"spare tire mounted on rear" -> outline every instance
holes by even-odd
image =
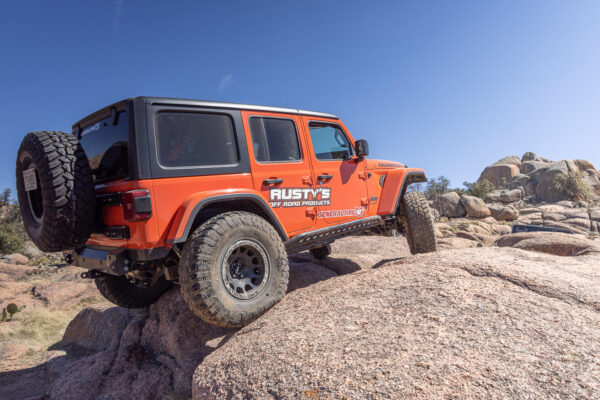
[[[27,133],[21,144],[16,165],[16,175],[18,198],[25,228],[29,236],[41,250],[50,252],[67,250],[83,246],[91,234],[95,221],[95,192],[92,172],[86,155],[75,136],[66,132],[43,131]]]

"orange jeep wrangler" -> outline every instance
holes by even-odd
[[[72,133],[46,131],[27,133],[20,146],[16,168],[17,190],[22,215],[29,237],[44,251],[68,251],[66,261],[90,270],[82,275],[94,279],[99,291],[110,301],[122,307],[139,308],[152,304],[173,284],[178,284],[192,312],[207,322],[226,327],[241,327],[258,317],[283,298],[288,285],[288,254],[309,250],[317,260],[328,256],[333,240],[368,230],[385,233],[397,230],[405,232],[412,253],[435,251],[437,244],[428,203],[420,192],[406,192],[410,183],[427,181],[424,171],[395,162],[365,159],[369,152],[367,140],[354,140],[340,119],[334,115],[301,110],[250,105],[139,96],[119,102],[95,112],[74,124]]]

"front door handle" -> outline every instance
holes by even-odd
[[[324,174],[322,175],[318,175],[318,180],[329,180],[333,178],[333,175],[329,174]]]
[[[263,182],[264,185],[274,185],[283,183],[283,179],[279,178],[273,178],[269,179],[265,179]]]

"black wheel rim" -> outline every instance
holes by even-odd
[[[222,277],[223,283],[230,294],[237,299],[244,300],[249,300],[259,295],[264,289],[269,276],[270,268],[270,264],[265,250],[263,246],[256,242],[251,240],[240,240],[233,244],[226,253],[222,266]]]
[[[27,197],[29,209],[32,216],[35,221],[39,224],[42,222],[43,216],[43,201],[42,190],[39,177],[38,172],[34,165],[30,165],[29,168],[33,168],[35,172],[36,185],[36,189],[27,192]]]

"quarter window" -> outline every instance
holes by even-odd
[[[278,118],[256,117],[251,117],[249,121],[254,155],[257,162],[291,162],[301,160],[301,154],[296,126],[292,120]]]
[[[353,153],[350,143],[342,130],[338,125],[316,122],[309,122],[309,128],[315,156],[318,160],[346,160],[352,157]]]
[[[188,167],[226,165],[236,164],[239,160],[233,121],[229,116],[221,114],[182,112],[159,112],[156,117],[156,132],[158,148],[158,157],[160,164],[166,167]]]

